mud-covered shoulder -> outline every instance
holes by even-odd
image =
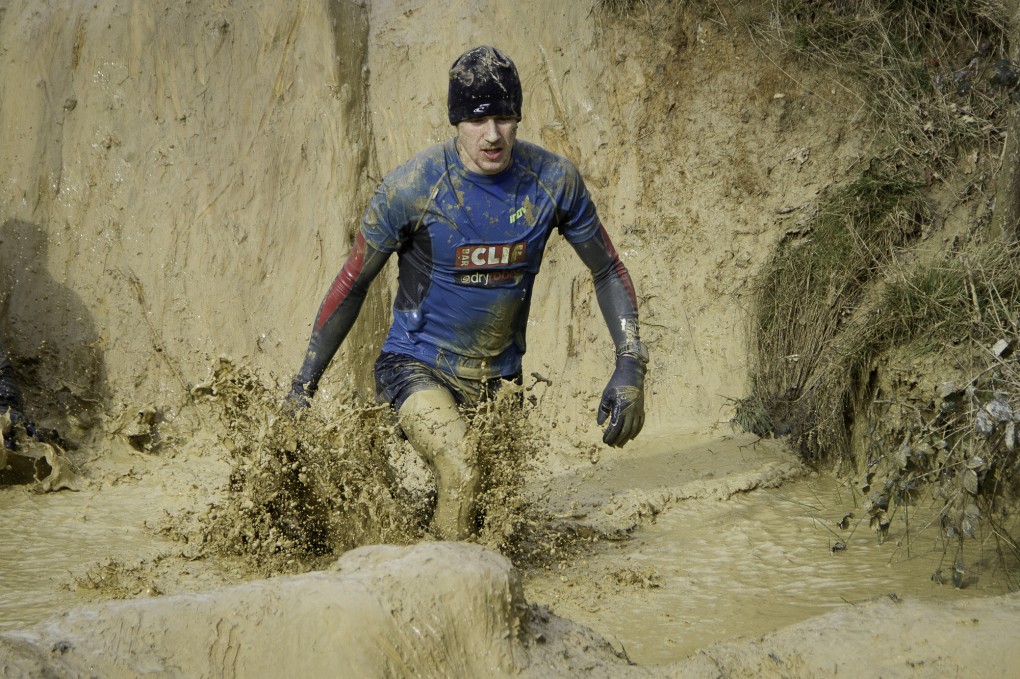
[[[582,242],[592,237],[596,232],[600,223],[597,212],[579,169],[571,160],[530,142],[518,140],[514,150],[519,167],[534,175],[535,180],[555,207],[555,226],[572,242]]]
[[[521,140],[517,140],[514,150],[518,166],[533,174],[543,189],[561,210],[569,211],[573,207],[590,200],[584,180],[577,166],[568,158],[555,153],[533,143]]]
[[[420,152],[387,174],[376,189],[364,216],[362,229],[366,239],[373,247],[385,251],[391,251],[397,248],[402,239],[406,237],[428,206],[436,186],[447,171],[448,146],[452,146],[452,140],[444,143],[434,145]]]

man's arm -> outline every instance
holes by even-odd
[[[616,252],[604,227],[600,226],[598,233],[593,237],[581,243],[573,244],[575,250],[592,274],[597,299],[615,346],[618,351],[629,343],[638,341],[638,312],[635,290],[628,272]]]
[[[641,431],[644,422],[643,389],[647,352],[639,337],[637,300],[632,281],[626,268],[620,260],[604,227],[600,227],[598,232],[594,237],[572,245],[582,261],[592,273],[598,302],[616,349],[616,368],[601,398],[597,419],[599,426],[609,419],[602,441],[612,446],[621,447]]]
[[[359,230],[351,253],[330,287],[319,308],[304,361],[297,375],[293,379],[289,399],[297,405],[306,405],[317,390],[319,380],[352,327],[361,309],[370,284],[382,269],[389,255],[368,245]]]

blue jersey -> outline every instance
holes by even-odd
[[[550,233],[556,228],[572,243],[581,243],[598,234],[601,223],[579,172],[570,161],[530,143],[516,140],[509,168],[496,175],[473,174],[462,165],[453,139],[425,150],[387,176],[373,196],[362,224],[362,235],[367,243],[380,252],[398,253],[398,289],[393,309],[393,321],[382,351],[409,355],[454,375],[470,379],[484,379],[518,373],[526,346],[526,327],[534,284]]]

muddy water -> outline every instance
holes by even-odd
[[[712,641],[762,633],[847,605],[880,596],[950,599],[983,594],[1002,594],[1006,588],[1005,579],[988,564],[971,563],[962,590],[933,582],[932,575],[940,568],[947,581],[952,574],[954,558],[928,538],[918,537],[908,552],[905,544],[880,543],[865,523],[851,539],[846,550],[832,552],[846,534],[835,527],[845,506],[832,512],[838,492],[831,481],[819,478],[794,484],[780,492],[761,491],[712,506],[691,507],[668,513],[639,537],[629,558],[639,573],[646,567],[658,576],[639,605],[620,610],[608,631],[617,635],[637,662],[657,663],[682,657]]]
[[[109,449],[79,454],[78,467],[90,470],[80,481],[80,492],[37,493],[27,486],[9,486],[0,489],[0,630],[27,626],[88,600],[152,595],[173,586],[155,583],[152,564],[182,550],[181,545],[161,536],[157,530],[164,518],[213,499],[227,467],[213,458],[181,456],[166,459]],[[86,461],[81,456],[106,456]]]
[[[587,625],[622,646],[635,663],[655,665],[680,660],[712,642],[763,635],[771,630],[877,597],[947,600],[1006,593],[1008,584],[990,539],[967,540],[962,555],[962,589],[951,584],[957,552],[947,551],[935,528],[922,529],[930,519],[917,506],[904,522],[902,512],[883,541],[870,527],[859,496],[830,476],[806,473],[775,488],[761,487],[722,498],[706,497],[704,482],[708,468],[731,469],[737,459],[750,468],[768,461],[739,446],[692,441],[672,444],[677,453],[609,463],[615,499],[681,478],[681,486],[658,496],[677,496],[650,521],[645,519],[633,532],[630,540],[605,544],[579,562],[533,578],[528,587],[528,599],[549,605],[555,613]],[[611,500],[606,505],[626,505],[627,501]],[[938,571],[946,584],[932,581]],[[841,529],[839,523],[849,514],[854,514]]]
[[[527,597],[618,642],[639,664],[661,664],[682,658],[711,642],[761,634],[841,606],[888,595],[950,599],[1005,592],[1005,578],[991,566],[991,550],[970,542],[963,558],[967,569],[963,589],[932,583],[931,574],[940,567],[950,577],[955,554],[943,561],[941,547],[930,530],[912,533],[910,547],[898,525],[881,545],[844,487],[825,475],[802,475],[770,488],[782,475],[775,470],[796,467],[774,452],[756,448],[743,439],[691,440],[668,437],[647,439],[641,446],[562,476],[567,486],[552,490],[576,515],[626,526],[629,508],[657,512],[653,520],[642,518],[628,541],[600,543],[597,549],[546,573],[528,575]],[[23,487],[0,489],[2,545],[0,552],[0,629],[19,628],[44,620],[84,601],[205,589],[219,584],[216,564],[179,558],[183,547],[151,530],[168,515],[213,503],[228,466],[198,450],[166,459],[126,454],[86,463],[91,471],[80,492],[36,494]],[[845,531],[836,525],[850,511],[856,515]],[[846,550],[831,551],[836,542],[846,543]]]
[[[148,549],[153,540],[135,520],[143,499],[131,499],[126,495],[108,497],[104,503],[82,494],[44,495],[8,489],[0,493],[0,510],[4,524],[3,549],[0,556],[0,628],[13,627],[37,621],[78,601],[68,587],[69,574],[94,561],[109,559],[131,560],[141,550]]]

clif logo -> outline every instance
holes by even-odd
[[[503,268],[515,265],[525,261],[526,249],[526,241],[521,241],[513,244],[483,245],[469,245],[459,246],[456,250],[454,265],[456,269],[484,269]]]

